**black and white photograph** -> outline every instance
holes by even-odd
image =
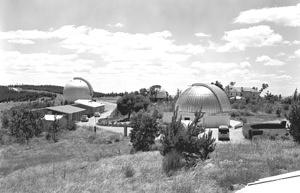
[[[300,0],[0,0],[0,193],[283,193],[299,193],[300,175],[300,21]]]

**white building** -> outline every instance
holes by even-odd
[[[102,103],[97,102],[92,100],[81,99],[77,99],[79,100],[74,101],[74,105],[72,105],[80,108],[86,109],[86,114],[90,115],[94,115],[95,112],[100,112],[100,113],[104,112],[105,108],[105,105]]]
[[[255,99],[259,97],[260,93],[256,88],[244,87],[233,87],[229,86],[231,87],[226,88],[226,92],[228,96],[228,97],[232,98],[233,97],[242,97],[248,99],[246,98],[251,99]]]

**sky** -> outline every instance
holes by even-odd
[[[261,87],[262,83],[269,83],[268,90],[274,94],[291,95],[296,88],[300,88],[300,0],[137,0],[91,0],[87,1],[79,0],[0,0],[0,85],[19,84],[47,84],[63,86],[75,76],[83,77],[91,83],[94,89],[99,92],[116,92],[133,91],[159,84],[172,95],[178,89],[182,90],[194,83],[210,83],[218,80],[225,86],[232,82],[236,82],[236,86],[251,87]]]

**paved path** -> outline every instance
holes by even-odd
[[[78,122],[77,125],[80,126],[93,126],[91,127],[95,126],[99,119],[106,118],[111,115],[111,113],[115,110],[117,105],[114,103],[103,101],[96,101],[99,102],[104,103],[105,105],[105,111],[102,113],[101,113],[100,117],[90,117],[88,122]]]

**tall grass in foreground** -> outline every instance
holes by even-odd
[[[249,144],[220,144],[216,146],[216,150],[211,154],[211,159],[207,160],[203,162],[199,162],[197,166],[187,170],[183,169],[175,171],[173,175],[169,177],[162,170],[161,165],[163,157],[157,152],[137,153],[133,155],[125,155],[109,158],[101,159],[97,162],[71,160],[64,162],[40,165],[22,170],[15,171],[4,178],[0,178],[0,190],[4,193],[21,192],[28,193],[43,192],[47,193],[54,192],[121,192],[159,192],[192,193],[213,193],[217,192],[222,193],[231,192],[231,187],[236,184],[246,184],[260,178],[281,173],[298,170],[300,169],[300,146],[291,141],[283,141],[279,140],[271,141],[268,140],[264,141],[259,140]]]

